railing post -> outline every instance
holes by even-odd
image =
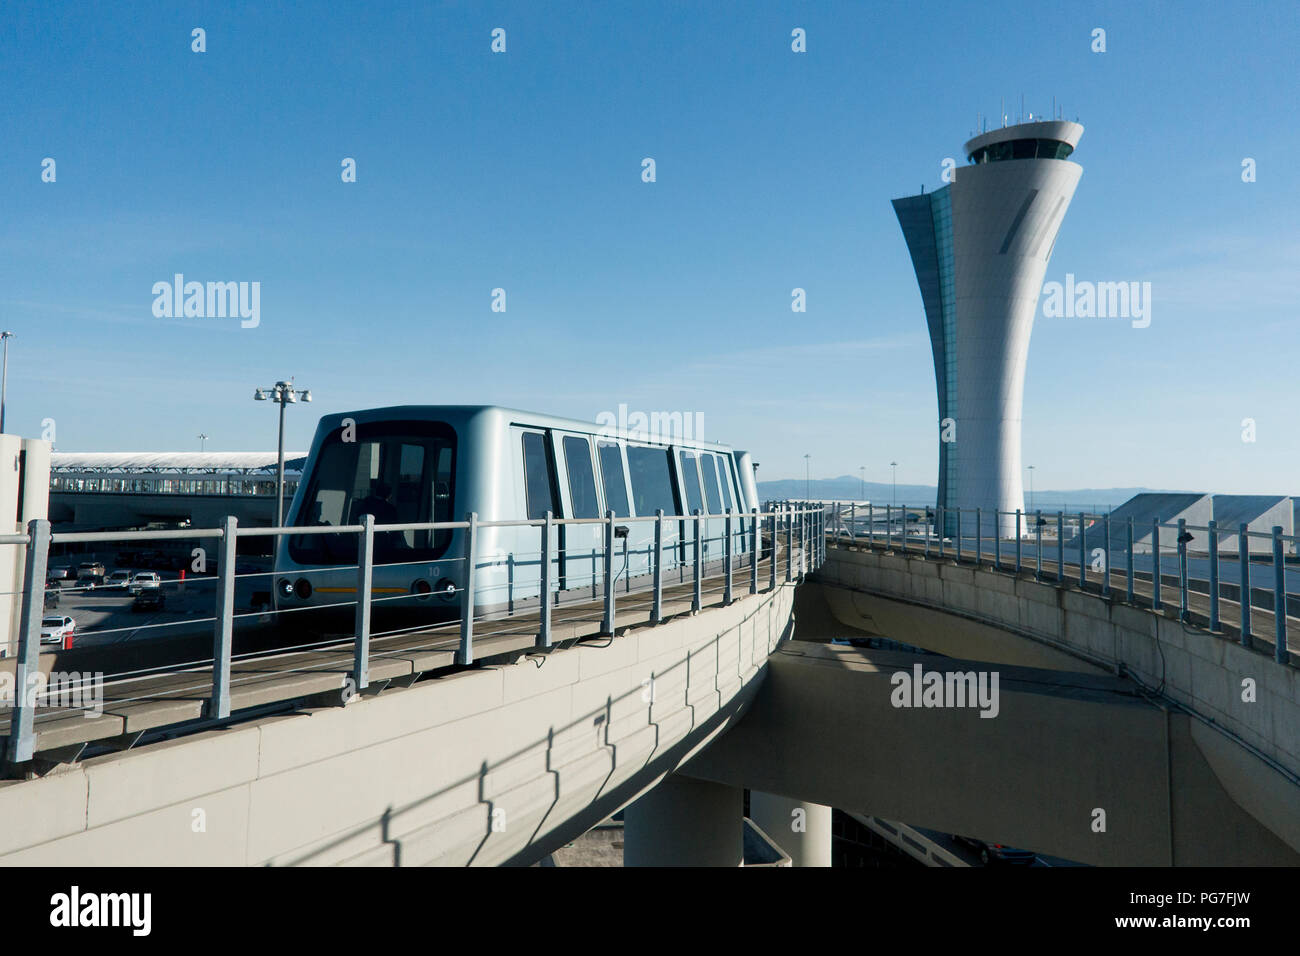
[[[1041,509],[1037,509],[1035,513],[1036,547],[1036,559],[1035,582],[1041,582],[1042,578],[1042,529],[1044,522]]]
[[[1086,546],[1085,513],[1079,512],[1079,585],[1082,589],[1086,584],[1086,559],[1087,555]]]
[[[207,715],[210,719],[223,719],[229,716],[231,711],[230,678],[233,630],[236,552],[237,538],[237,518],[228,515],[223,519],[214,627],[213,678],[212,694]]]
[[[732,604],[733,594],[732,567],[732,512],[729,507],[725,512],[724,523],[724,532],[725,536],[724,549],[725,576],[724,581],[724,607]]]
[[[777,516],[774,510],[769,517],[770,535],[770,566],[769,570],[770,582],[770,590],[775,591],[777,587],[777,559],[778,533]]]
[[[868,506],[869,511],[868,526],[868,539],[870,547],[874,547],[875,540],[874,531],[874,503],[869,501]]]
[[[787,555],[786,568],[786,582],[789,583],[793,581],[793,511],[786,508],[785,515],[786,537],[786,551]]]
[[[699,612],[702,608],[702,557],[701,524],[700,510],[696,508],[693,512],[694,537],[693,548],[694,568],[692,606],[692,612]]]
[[[1057,584],[1065,584],[1065,511],[1057,511]]]
[[[1111,590],[1111,549],[1109,511],[1103,515],[1103,541],[1104,557],[1102,591],[1103,595],[1109,597]]]
[[[1272,542],[1274,577],[1275,656],[1277,663],[1287,663],[1289,659],[1287,641],[1287,609],[1285,587],[1285,571],[1282,535],[1284,529],[1280,526],[1272,526]]]
[[[960,565],[962,558],[962,535],[961,522],[962,510],[959,506],[956,510],[956,562]]]
[[[552,645],[552,613],[551,590],[552,579],[551,560],[551,549],[554,528],[552,511],[546,510],[544,522],[540,527],[541,538],[540,543],[540,580],[539,585],[540,629],[535,645],[540,649],[549,649]],[[657,555],[655,567],[656,578],[661,574],[661,555]]]
[[[1022,515],[1021,509],[1016,509],[1015,514],[1015,571],[1018,576],[1022,569],[1021,519]]]
[[[937,535],[940,560],[945,557],[945,508],[937,504],[936,509]]]
[[[975,563],[977,567],[981,565],[982,561],[983,534],[982,533],[982,507],[975,507],[975,514],[976,525],[975,534],[976,552],[975,559]],[[995,557],[994,566],[996,567],[997,561],[995,544]]]
[[[1240,641],[1242,645],[1250,647],[1251,629],[1250,564],[1249,559],[1250,554],[1248,525],[1242,522],[1239,526],[1239,560],[1240,570],[1239,577],[1240,595]]]
[[[926,527],[923,533],[924,557],[928,560],[930,556],[930,540],[932,528]],[[926,518],[928,526],[929,516],[929,511],[927,506]]]
[[[613,636],[615,629],[615,592],[613,562],[615,535],[615,516],[613,510],[607,509],[604,524],[604,612],[602,626],[603,633]]]
[[[355,617],[355,637],[353,678],[356,692],[368,688],[368,671],[370,652],[372,583],[373,579],[374,533],[374,514],[364,513],[361,517],[362,529],[358,537],[357,603]]]
[[[758,594],[758,566],[760,543],[758,508],[751,508],[751,537],[750,574],[750,594]]]
[[[26,547],[13,702],[11,714],[7,758],[12,765],[32,760],[35,744],[34,720],[36,700],[29,696],[33,675],[40,673],[39,657],[41,620],[44,612],[44,595],[51,530],[47,519],[32,519],[27,523],[28,543]]]
[[[1127,520],[1127,542],[1126,575],[1127,579],[1126,592],[1127,600],[1131,605],[1134,601],[1134,547],[1135,543],[1134,526],[1134,518],[1130,515]]]
[[[1209,564],[1210,614],[1209,628],[1213,632],[1220,631],[1219,604],[1219,575],[1217,522],[1211,519],[1208,523]]]
[[[892,535],[892,525],[893,519],[892,514],[893,508],[892,504],[886,506],[886,536],[885,551],[891,551],[893,546]]]
[[[1162,606],[1162,593],[1160,558],[1160,520],[1158,516],[1153,518],[1152,529],[1152,560],[1153,582],[1153,601],[1152,606],[1154,610],[1160,610]]]
[[[857,535],[856,530],[856,501],[850,504],[850,516],[848,525],[849,535],[850,539],[856,539]]]
[[[1186,518],[1178,518],[1178,527],[1179,587],[1179,621],[1186,621],[1188,616],[1188,543],[1185,539],[1186,535]]]
[[[464,565],[464,585],[462,607],[460,643],[456,662],[465,667],[473,662],[473,624],[475,609],[475,543],[478,521],[476,512],[470,512],[467,517],[468,526],[465,530],[463,553]]]

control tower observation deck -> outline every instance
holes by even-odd
[[[983,508],[989,513],[984,532],[993,531],[992,510],[1011,512],[1024,508],[1021,444],[1023,384],[1030,335],[1046,268],[1059,230],[1083,169],[1069,160],[1084,130],[1078,123],[1054,120],[1016,124],[983,133],[965,143],[968,165],[956,167],[951,183],[934,192],[892,200],[917,275],[931,340],[938,399],[940,445],[937,505],[946,508]],[[1002,519],[1000,531],[1009,535],[1015,527],[1014,515]],[[947,518],[945,531],[952,534],[955,518]]]

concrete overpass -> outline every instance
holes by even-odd
[[[777,549],[783,575],[765,558],[749,593],[728,600],[720,587],[664,589],[664,623],[653,624],[644,595],[622,599],[619,628],[604,633],[597,605],[579,605],[556,617],[553,648],[534,647],[535,610],[482,624],[473,666],[457,666],[456,639],[427,634],[374,648],[371,687],[361,696],[348,695],[349,654],[321,649],[310,662],[257,659],[237,665],[232,717],[204,718],[214,677],[167,684],[146,707],[174,714],[130,730],[140,693],[107,708],[116,733],[94,739],[120,752],[58,754],[22,779],[0,782],[0,814],[25,823],[0,833],[0,863],[38,864],[317,865],[524,864],[536,861],[621,808],[627,808],[627,863],[739,863],[743,788],[750,788],[754,819],[799,863],[826,862],[830,806],[1104,864],[1295,863],[1300,836],[1287,732],[1294,732],[1294,670],[1213,634],[1197,635],[1149,610],[995,571],[868,547],[830,535],[803,538],[808,548]],[[1000,696],[996,720],[966,707],[894,707],[894,679],[919,664],[928,671],[997,671]],[[820,640],[878,632],[952,657],[827,646]],[[1229,698],[1241,668],[1256,677],[1262,710],[1239,712]],[[1170,666],[1178,642],[1197,663]],[[781,826],[795,814],[807,820],[802,831]]]

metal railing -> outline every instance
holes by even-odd
[[[1123,560],[1123,601],[1137,603],[1136,582],[1147,583],[1152,610],[1162,611],[1170,588],[1178,601],[1177,619],[1188,623],[1202,615],[1210,632],[1222,632],[1225,605],[1237,607],[1237,620],[1225,622],[1238,627],[1240,643],[1250,648],[1256,635],[1252,632],[1252,607],[1272,614],[1274,660],[1289,663],[1288,630],[1300,628],[1300,601],[1300,537],[1274,525],[1268,532],[1252,530],[1245,522],[1224,530],[1212,519],[1205,526],[1189,524],[1183,517],[1171,522],[1153,518],[1149,526],[1136,527],[1133,518],[1113,518],[1110,513],[1021,511],[868,505],[836,504],[831,521],[832,537],[892,550],[897,540],[906,554],[910,537],[913,549],[963,563],[968,562],[1015,574],[1032,572],[1036,581],[1045,581],[1045,555],[1055,566],[1055,584],[1094,589],[1108,599],[1116,594],[1116,551]],[[1003,542],[1014,544],[1014,563],[1003,558]],[[1192,605],[1200,596],[1205,597],[1204,615]],[[1224,550],[1225,539],[1236,537],[1236,548]]]
[[[203,716],[209,721],[230,718],[235,622],[245,619],[265,620],[316,608],[354,609],[351,637],[320,636],[289,647],[278,646],[239,659],[304,650],[339,650],[351,644],[354,656],[349,676],[356,693],[369,688],[374,638],[436,633],[441,646],[451,643],[449,632],[456,628],[455,663],[467,667],[475,662],[475,625],[518,617],[513,570],[536,566],[535,649],[546,650],[555,644],[554,608],[589,605],[600,589],[600,634],[615,635],[621,615],[635,612],[641,603],[619,601],[618,577],[625,577],[624,595],[650,596],[645,623],[656,624],[664,619],[667,570],[677,570],[679,587],[690,577],[690,612],[699,612],[716,591],[722,607],[735,601],[738,574],[747,571],[748,593],[760,592],[760,561],[769,560],[767,589],[780,587],[778,564],[783,554],[785,581],[793,583],[825,561],[827,508],[809,503],[773,502],[747,513],[728,510],[721,514],[618,516],[608,510],[603,518],[557,518],[551,513],[534,520],[482,521],[475,512],[456,522],[376,524],[369,513],[356,525],[241,528],[233,515],[214,528],[129,532],[52,532],[48,520],[32,520],[25,534],[0,535],[0,545],[24,546],[20,628],[17,637],[15,688],[25,688],[40,670],[41,634],[50,546],[176,540],[217,543],[216,575],[167,581],[165,585],[214,586],[212,615],[133,627],[100,629],[95,634],[211,624],[212,656],[173,665],[115,673],[115,679],[179,674],[211,666],[211,682]],[[356,563],[290,569],[291,576],[355,572],[355,599],[307,606],[280,606],[242,611],[235,608],[237,580],[269,576],[274,594],[282,568],[240,573],[237,545],[240,538],[269,537],[275,542],[284,536],[355,535]],[[459,556],[437,558],[440,564],[459,563],[464,570],[458,584],[448,591],[376,595],[376,571],[429,561],[376,561],[377,535],[437,531],[459,533]],[[379,633],[373,631],[373,610],[388,601],[415,601],[435,597],[456,598],[455,618]],[[509,582],[486,580],[502,563],[499,556],[480,554],[479,539],[490,528],[537,528],[539,550],[508,554]],[[18,691],[11,705],[7,761],[17,765],[32,759],[35,749],[38,700]],[[601,549],[560,547],[562,527],[600,526]],[[561,592],[558,570],[566,560],[582,562],[579,585]],[[648,580],[634,586],[628,572],[630,556],[646,557]],[[527,633],[532,624],[492,635]],[[59,594],[89,590],[75,584]],[[633,539],[633,528],[646,532]]]

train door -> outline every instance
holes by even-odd
[[[716,459],[718,483],[721,489],[724,514],[729,511],[732,515],[732,528],[733,536],[732,543],[733,555],[738,555],[747,551],[748,531],[749,526],[746,516],[747,510],[733,492],[735,488],[731,466],[731,456],[727,454],[717,454]]]
[[[665,515],[662,559],[666,573],[675,571],[679,580],[683,578],[682,565],[684,550],[681,541],[683,524],[676,518],[683,513],[684,506],[680,490],[680,483],[676,479],[677,470],[671,448],[627,444],[625,449],[634,514],[639,517],[652,517],[661,509]],[[653,549],[653,525],[642,521],[637,527],[646,529]]]
[[[561,497],[567,500],[566,517],[594,520],[603,516],[596,479],[591,441],[588,436],[554,431],[552,437],[555,444],[555,458],[559,465],[557,472]],[[594,597],[603,592],[604,554],[604,524],[566,525],[565,548],[563,554],[564,576],[569,589],[591,588]]]
[[[525,514],[528,520],[543,519],[549,510],[556,519],[563,516],[561,509],[551,445],[546,431],[516,428],[517,440],[521,442],[525,503]],[[551,544],[563,556],[568,530],[566,526],[556,525],[556,541]],[[566,586],[564,561],[558,561],[558,579],[554,574],[551,579],[557,582],[559,590],[564,590]]]
[[[603,508],[612,511],[617,519],[631,517],[629,485],[622,446],[615,441],[597,439],[597,461],[603,498]],[[626,585],[632,578],[649,573],[654,537],[654,524],[643,522],[627,522],[628,536],[616,544],[627,557],[617,561],[615,571],[622,569],[622,584]]]
[[[718,478],[716,455],[708,452],[700,452],[697,456],[701,481],[703,486],[706,511],[710,516],[706,523],[705,538],[707,547],[706,560],[715,563],[721,561],[725,555],[725,511]]]
[[[694,451],[682,450],[678,454],[681,484],[684,501],[684,519],[681,525],[681,536],[683,552],[683,564],[689,564],[694,562],[695,537],[696,533],[693,515],[698,511],[702,517],[699,526],[701,560],[704,564],[708,559],[708,521],[699,474],[697,455]]]

